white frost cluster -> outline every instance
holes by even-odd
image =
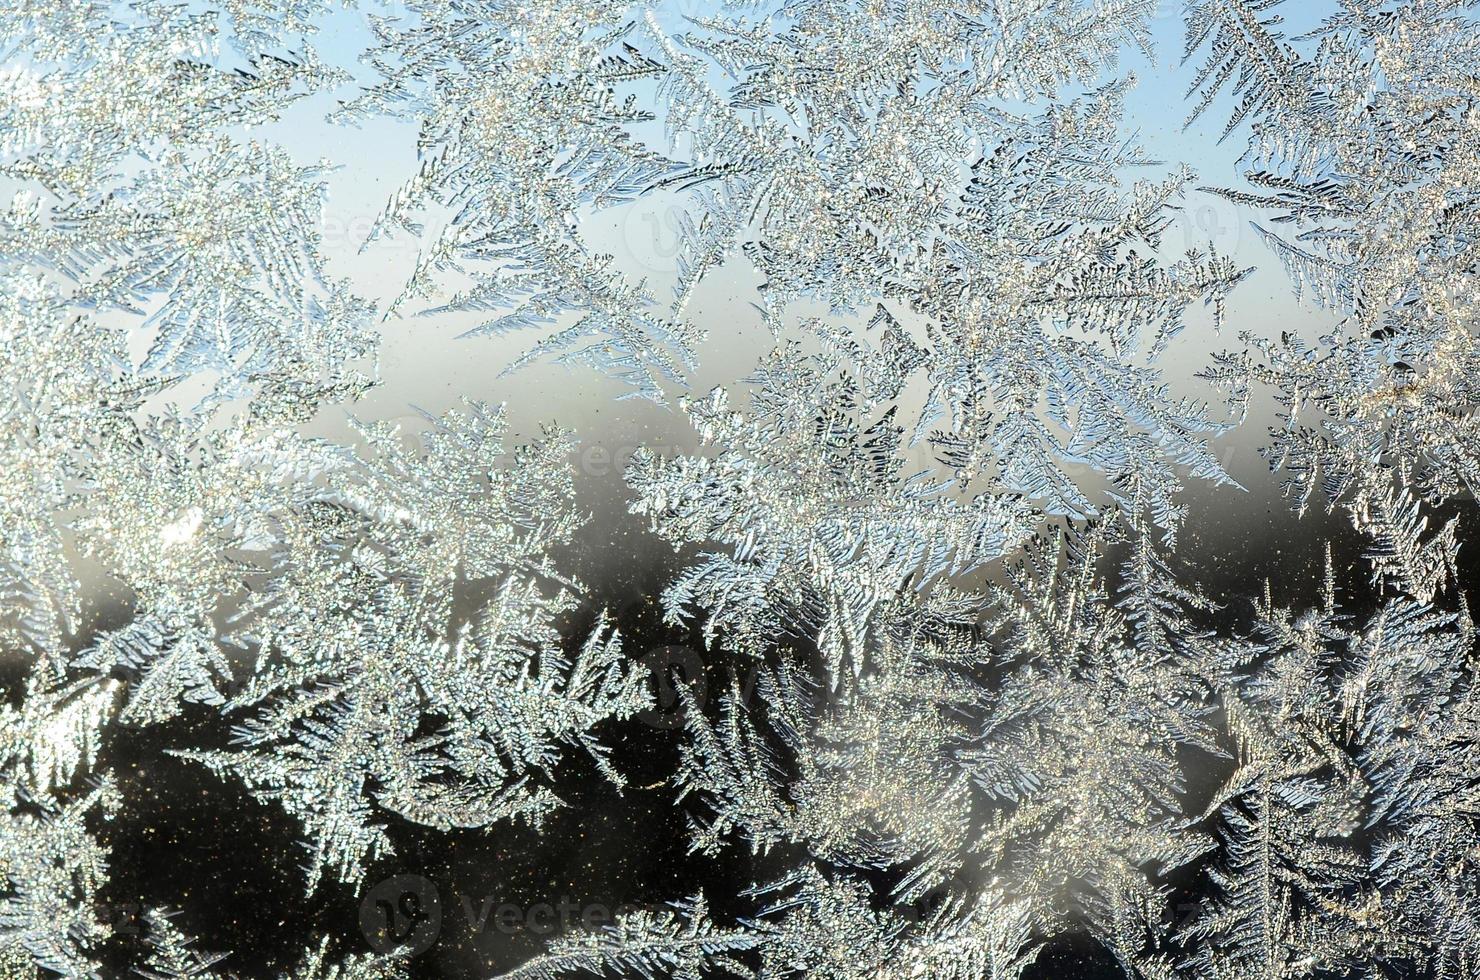
[[[695,451],[639,449],[623,477],[628,507],[685,558],[661,598],[669,624],[699,629],[709,662],[760,678],[707,704],[687,696],[673,793],[701,859],[734,847],[781,855],[786,868],[714,915],[701,894],[551,943],[510,977],[972,978],[1025,977],[1055,937],[1087,934],[1132,978],[1470,978],[1480,972],[1480,679],[1459,551],[1480,485],[1480,23],[1473,0],[1330,0],[1308,33],[1286,36],[1276,0],[1187,0],[1188,120],[1225,113],[1224,138],[1247,144],[1237,185],[1200,189],[1190,168],[1148,160],[1124,122],[1124,54],[1147,48],[1159,0],[733,0],[681,18],[622,0],[366,0],[363,12],[318,0],[17,0],[0,16],[0,470],[0,642],[11,683],[0,706],[0,967],[97,977],[110,928],[95,912],[109,881],[103,821],[131,807],[98,759],[127,728],[219,717],[230,738],[171,750],[288,813],[302,832],[304,890],[357,885],[392,850],[399,822],[445,830],[542,821],[563,759],[580,752],[620,790],[623,728],[649,706],[648,679],[602,612],[602,596],[561,565],[583,524],[566,429],[510,447],[508,413],[472,397],[417,436],[367,422],[337,442],[312,427],[376,387],[381,336],[441,317],[474,317],[473,337],[534,332],[526,354],[609,375],[689,429]],[[1259,442],[1295,508],[1340,511],[1367,548],[1356,571],[1327,564],[1307,609],[1270,585],[1218,606],[1186,579],[1184,481],[1241,494],[1212,449],[1263,400],[1279,421]],[[333,273],[321,232],[330,171],[358,161],[300,161],[274,124],[308,105],[330,107],[328,125],[402,125],[415,133],[416,164],[388,195],[364,248],[398,242],[416,255],[393,299],[377,300]],[[1263,255],[1334,324],[1324,337],[1271,339],[1239,320],[1238,289],[1252,271],[1210,248],[1171,256],[1164,232],[1193,194],[1214,194],[1252,212]],[[700,315],[703,286],[740,269],[773,347],[724,386],[695,388],[708,338],[732,328]],[[657,200],[679,211],[677,275],[656,287],[592,244],[595,217]],[[228,977],[228,968],[157,910],[132,969],[150,980]],[[1182,397],[1159,363],[1177,333],[1203,315],[1239,337],[1198,367],[1223,406]],[[360,955],[327,938],[304,949],[293,980],[400,978],[404,958]],[[337,65],[320,29],[350,19],[366,45],[358,74]],[[123,605],[103,629],[91,613],[100,589]]]

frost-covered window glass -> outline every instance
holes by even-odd
[[[1361,980],[1480,977],[1480,651],[1470,609],[1480,484],[1480,1],[1446,0],[13,0],[0,6],[0,977],[320,980],[635,978],[639,980]]]

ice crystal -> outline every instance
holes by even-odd
[[[229,959],[231,954],[207,952],[197,948],[193,939],[181,931],[171,920],[169,914],[151,909],[145,916],[150,951],[145,965],[134,971],[146,980],[224,980],[233,975],[215,970],[216,964]],[[328,958],[326,938],[316,947],[307,947],[298,965],[289,972],[278,975],[278,980],[404,980],[405,974],[401,956],[352,955],[336,961]]]
[[[470,3],[463,0],[415,0],[407,6],[416,20],[376,19],[379,45],[368,54],[383,79],[342,108],[340,118],[355,120],[382,113],[416,122],[419,169],[391,198],[371,234],[422,234],[424,217],[438,222],[393,310],[410,300],[444,298],[427,312],[476,311],[494,314],[469,332],[476,335],[564,323],[530,354],[566,349],[560,358],[610,371],[630,382],[638,394],[661,401],[663,380],[678,382],[691,365],[697,333],[692,325],[660,315],[641,284],[628,283],[605,256],[592,252],[577,231],[584,211],[624,202],[657,185],[672,169],[668,161],[632,135],[629,128],[652,117],[616,89],[663,72],[663,67],[630,42],[627,2]],[[455,270],[473,278],[475,285],[446,297],[446,275]]]
[[[89,823],[96,812],[115,810],[121,801],[106,775],[90,787],[81,783],[82,771],[94,765],[101,730],[113,714],[118,685],[113,681],[88,679],[58,686],[44,667],[31,676],[20,707],[0,706],[0,947],[21,948],[36,965],[64,976],[88,976],[95,972],[94,948],[109,935],[108,925],[97,916],[98,894],[107,880],[107,849],[94,837]]]
[[[1201,18],[1189,32],[1189,50],[1198,46],[1213,21],[1221,24],[1205,74],[1215,81],[1239,70],[1247,93],[1232,122],[1250,121],[1248,189],[1223,189],[1228,198],[1267,209],[1269,218],[1255,229],[1288,271],[1293,284],[1341,317],[1336,329],[1315,347],[1287,334],[1278,343],[1257,339],[1229,360],[1240,365],[1244,377],[1275,387],[1284,400],[1287,424],[1276,433],[1271,458],[1290,472],[1290,490],[1303,502],[1319,488],[1334,497],[1356,496],[1358,509],[1388,493],[1387,473],[1395,470],[1404,488],[1435,502],[1474,492],[1474,287],[1469,251],[1476,218],[1472,191],[1480,170],[1473,101],[1468,85],[1480,56],[1480,26],[1457,3],[1347,4],[1297,48],[1281,38],[1272,3],[1221,2],[1196,5]]]
[[[736,650],[756,654],[779,639],[792,638],[818,645],[834,672],[864,646],[874,625],[908,579],[922,590],[944,578],[966,576],[1018,545],[1034,528],[1034,510],[1017,495],[983,493],[964,501],[950,495],[948,483],[927,472],[907,472],[903,434],[892,408],[879,404],[900,388],[899,374],[865,356],[807,356],[797,344],[776,348],[751,381],[749,413],[733,410],[725,389],[681,404],[704,445],[717,447],[717,454],[664,460],[644,450],[634,456],[627,477],[637,495],[633,511],[650,516],[660,533],[678,542],[720,542],[730,551],[709,554],[675,581],[665,597],[672,617],[703,611],[708,637],[722,633]]]
[[[0,170],[44,192],[44,203],[18,198],[0,222],[7,260],[65,275],[69,307],[126,312],[154,336],[146,371],[172,376],[209,370],[220,378],[222,396],[235,396],[249,378],[277,370],[321,382],[342,375],[344,365],[370,350],[363,327],[369,309],[324,275],[316,234],[322,189],[320,168],[298,166],[278,147],[240,140],[238,127],[275,120],[294,101],[343,79],[308,53],[286,57],[255,55],[237,71],[221,65],[220,48],[230,36],[213,13],[142,2],[119,11],[91,7],[71,8],[20,10],[6,17],[0,33],[21,43],[25,59],[7,74]]]
[[[1225,478],[1202,440],[1221,427],[1202,405],[1171,399],[1149,360],[1181,326],[1184,310],[1199,297],[1222,308],[1222,298],[1245,274],[1228,259],[1194,252],[1172,265],[1150,259],[1187,173],[1121,190],[1122,173],[1147,161],[1117,128],[1125,84],[1117,82],[1025,114],[1022,103],[1058,95],[1068,82],[1092,79],[1125,41],[1141,42],[1149,4],[1131,1],[1093,6],[1053,2],[1022,5],[898,3],[862,10],[847,2],[784,6],[763,20],[702,19],[703,32],[668,40],[652,17],[648,25],[667,50],[667,128],[691,150],[692,163],[669,182],[693,190],[703,216],[683,222],[679,304],[738,247],[763,279],[764,310],[777,330],[798,299],[824,300],[837,312],[893,301],[896,315],[879,306],[897,336],[909,337],[893,316],[904,315],[930,342],[902,372],[924,370],[930,390],[913,426],[915,439],[928,435],[958,479],[1029,495],[1055,513],[1089,514],[1095,508],[1064,471],[1071,465],[1091,465],[1117,484],[1137,482],[1160,493],[1160,518],[1169,530],[1176,526],[1174,462],[1200,477]],[[733,80],[725,92],[709,84],[711,60]]]
[[[835,980],[936,976],[951,979],[1017,980],[1036,957],[1023,910],[989,893],[968,913],[952,909],[914,926],[897,917],[873,910],[869,885],[853,878],[830,879],[809,868],[757,892],[776,896],[755,921],[728,930],[708,923],[703,898],[677,906],[677,913],[636,913],[600,934],[559,941],[551,952],[506,975],[500,980],[551,980],[580,971],[603,976],[619,971],[645,978],[719,976],[778,978],[802,974]],[[753,950],[759,953],[761,966],[753,972],[738,961],[735,954]]]
[[[1280,0],[1189,0],[1182,9],[1188,126],[1215,120],[1241,175],[1152,161],[1130,129],[1132,78],[1165,5],[1151,0],[775,0],[675,11],[620,1],[409,0],[363,12],[324,0],[26,3],[0,9],[0,465],[0,965],[92,977],[117,964],[148,980],[230,977],[236,943],[185,933],[196,911],[146,913],[147,941],[130,943],[106,921],[112,817],[145,820],[108,752],[163,750],[212,794],[227,780],[290,817],[307,858],[284,886],[324,902],[383,867],[406,831],[542,833],[572,773],[600,773],[592,794],[621,792],[649,692],[625,613],[569,559],[588,520],[566,428],[525,436],[527,407],[477,401],[408,426],[363,421],[383,335],[461,322],[472,336],[532,333],[511,371],[543,357],[614,376],[682,431],[682,446],[641,446],[608,489],[674,553],[656,635],[697,637],[708,684],[684,689],[653,808],[686,823],[695,868],[748,851],[752,880],[552,940],[508,976],[1022,978],[1055,943],[1086,936],[1129,977],[1472,977],[1480,968],[1475,799],[1480,709],[1464,553],[1480,475],[1475,255],[1480,156],[1480,22],[1464,0],[1342,0],[1297,11],[1309,29],[1287,29]],[[1189,525],[1188,478],[1211,510],[1240,493],[1212,441],[1271,409],[1265,454],[1310,537],[1330,537],[1321,581],[1199,588],[1193,571],[1243,563],[1214,529]],[[384,296],[321,233],[329,190],[367,176],[363,159],[307,160],[297,126],[322,115],[412,142],[361,251],[407,249]],[[603,243],[602,220],[664,207],[678,236],[673,275],[643,276]],[[1248,249],[1171,251],[1167,228],[1202,193],[1256,214]],[[288,980],[401,978],[409,950],[368,957],[314,935]],[[1270,330],[1240,302],[1251,260],[1277,272],[1323,319]],[[772,335],[757,364],[706,354],[749,326]],[[1228,322],[1239,339],[1206,362],[1184,334]],[[1172,354],[1197,360],[1203,385],[1161,363]],[[1344,525],[1306,516],[1313,502],[1344,511]],[[743,301],[715,321],[710,299]]]
[[[578,526],[565,441],[558,433],[503,460],[503,417],[493,408],[475,404],[439,422],[420,452],[407,452],[394,429],[382,425],[362,429],[370,455],[359,465],[328,472],[285,513],[280,513],[271,579],[241,614],[259,650],[255,674],[224,710],[249,713],[236,729],[234,750],[186,753],[219,772],[236,774],[261,797],[277,799],[303,823],[311,842],[310,885],[328,869],[352,881],[389,843],[373,817],[372,802],[417,822],[443,828],[477,826],[516,815],[536,822],[557,800],[532,778],[555,763],[560,742],[586,748],[612,780],[621,783],[589,729],[607,717],[625,717],[648,704],[637,673],[622,663],[619,639],[599,622],[572,660],[564,657],[554,619],[572,606],[566,582],[551,568],[546,550]]]

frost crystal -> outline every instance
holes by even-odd
[[[1462,978],[1480,973],[1478,684],[1465,543],[1479,483],[1480,20],[1467,0],[1187,0],[1178,19],[1158,0],[739,0],[719,4],[476,0],[223,0],[21,3],[0,10],[0,677],[0,969],[9,974],[225,980],[269,937],[203,935],[186,887],[133,938],[106,914],[124,886],[109,862],[155,816],[133,777],[199,778],[206,800],[240,789],[273,809],[233,811],[234,833],[286,813],[304,866],[275,884],[320,912],[385,871],[399,843],[476,832],[526,844],[555,823],[589,834],[635,770],[665,769],[644,791],[655,820],[687,825],[689,878],[722,866],[746,880],[545,940],[508,977],[1021,978],[1050,974],[1075,941],[1130,978]],[[460,323],[468,351],[526,333],[508,369],[568,368],[583,432],[554,425],[501,375],[411,426],[361,420],[400,414],[405,357],[379,359],[382,340],[421,339]],[[1129,72],[1170,24],[1181,31],[1187,132],[1211,125],[1230,152],[1176,146],[1187,163],[1154,161],[1135,128],[1148,112]],[[593,491],[570,460],[600,429],[593,375],[608,374],[679,434],[667,447],[644,437],[624,470]],[[368,980],[413,975],[412,948],[365,956],[342,936],[296,935],[269,956],[283,980]],[[704,649],[655,756],[645,645],[685,638]],[[1284,494],[1300,540],[1235,554],[1221,512]],[[1174,253],[1169,230],[1200,200],[1253,215],[1247,239]],[[571,557],[592,540],[588,490],[651,531],[641,553]],[[624,565],[669,568],[657,627],[602,579]],[[388,187],[352,254],[324,232],[342,192]],[[660,213],[675,236],[672,268],[650,269],[610,229]],[[1272,327],[1248,286],[1255,272],[1304,306]],[[1259,568],[1315,546],[1314,576],[1259,583]],[[1231,464],[1217,439],[1260,443],[1273,477]],[[364,160],[321,133],[401,143]],[[551,820],[577,779],[584,803]]]
[[[251,713],[235,728],[234,750],[184,753],[219,772],[236,774],[261,797],[277,799],[303,823],[311,842],[310,885],[327,869],[353,881],[389,846],[371,804],[445,830],[519,816],[536,822],[557,801],[532,779],[556,761],[560,742],[585,747],[614,782],[622,782],[589,730],[605,717],[625,717],[648,704],[638,676],[622,662],[620,640],[599,623],[571,662],[562,656],[554,619],[573,605],[565,585],[550,565],[546,550],[577,527],[565,442],[559,434],[503,460],[503,420],[496,410],[477,404],[440,422],[419,453],[408,453],[394,430],[381,426],[361,430],[371,456],[341,470],[325,472],[288,512],[275,514],[277,541],[268,582],[240,615],[258,650],[256,673],[224,710]]]

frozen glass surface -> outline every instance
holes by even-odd
[[[1467,0],[675,0],[649,5],[607,0],[18,0],[0,15],[0,973],[6,977],[553,978],[1463,978],[1480,972],[1480,682],[1470,610],[1480,407],[1480,20]]]

